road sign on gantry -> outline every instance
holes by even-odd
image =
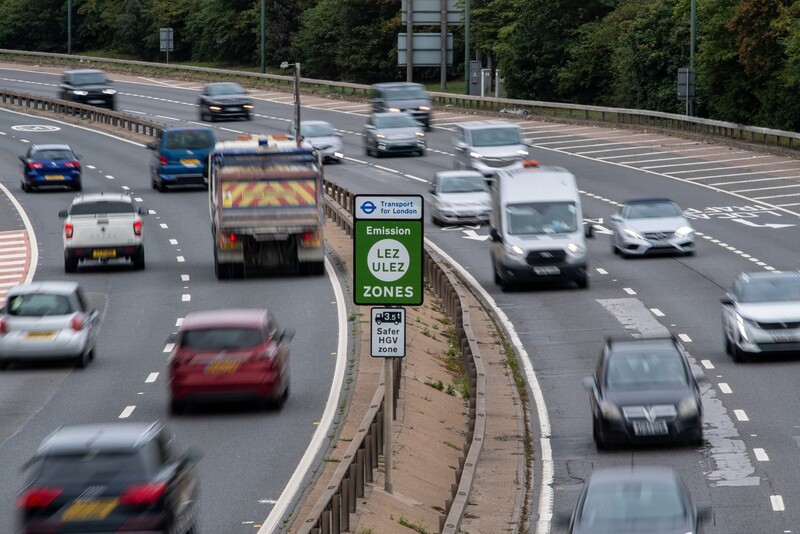
[[[354,303],[358,305],[379,305],[386,306],[421,305],[423,301],[423,201],[421,195],[356,195],[354,207]]]

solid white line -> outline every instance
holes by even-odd
[[[784,511],[785,509],[784,502],[782,496],[778,495],[771,495],[770,498],[771,504],[774,511]]]
[[[735,409],[734,412],[735,415],[739,421],[749,421],[749,419],[744,410],[739,409]]]
[[[145,381],[147,383],[151,383],[155,382],[159,374],[159,372],[154,372],[150,373]]]
[[[32,224],[27,214],[17,199],[11,193],[6,186],[0,183],[0,188],[10,200],[19,214],[25,227],[31,249],[30,263],[30,267],[25,278],[24,283],[29,283],[33,280],[38,264],[38,244]],[[31,115],[5,110],[1,110],[6,112],[18,115],[23,115],[29,117],[34,117]]]
[[[132,414],[136,407],[135,405],[130,405],[125,407],[125,408],[121,413],[118,418],[123,419],[127,418]]]
[[[666,315],[658,309],[656,308],[651,308],[650,310],[655,316],[659,317],[663,317]]]
[[[183,294],[182,297],[182,302],[187,302],[191,301],[191,295],[189,294]]]
[[[325,257],[325,265],[327,274],[334,291],[337,304],[338,330],[337,358],[333,380],[323,415],[316,429],[309,445],[286,486],[269,515],[258,530],[258,534],[271,534],[277,531],[279,523],[283,520],[283,515],[288,506],[294,499],[296,494],[300,491],[303,480],[313,461],[327,438],[336,413],[338,409],[338,401],[343,384],[348,355],[347,348],[348,335],[347,304],[343,289],[329,260]]]
[[[167,343],[164,348],[162,352],[164,353],[168,353],[172,351],[174,347],[174,343]]]
[[[635,295],[637,294],[633,289],[629,288],[623,288],[623,289],[627,294],[631,295]]]
[[[763,448],[754,448],[753,451],[755,456],[757,460],[762,462],[769,461],[769,457]]]
[[[731,394],[732,390],[728,384],[723,382],[719,382],[718,386],[721,392],[725,394]]]
[[[688,343],[692,342],[692,339],[686,334],[679,334],[678,337],[684,342]]]
[[[701,360],[701,364],[707,369],[713,369],[715,368],[713,364],[710,360]]]

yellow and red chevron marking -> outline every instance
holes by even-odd
[[[31,254],[30,243],[27,233],[22,230],[0,232],[0,305],[5,304],[5,298],[9,288],[24,281],[30,268]]]
[[[317,205],[316,180],[312,179],[302,179],[300,180],[277,180],[254,182],[256,181],[239,181],[223,182],[221,189],[223,208],[271,207],[280,206],[313,206]]]

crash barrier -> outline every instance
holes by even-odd
[[[445,501],[445,515],[440,516],[439,531],[448,534],[456,534],[468,502],[485,432],[485,371],[482,356],[471,325],[467,301],[467,290],[454,273],[431,248],[426,245],[423,258],[425,278],[432,290],[441,300],[446,314],[452,319],[462,358],[462,367],[468,379],[469,414],[466,440],[451,489],[451,498]],[[349,530],[351,513],[356,513],[357,498],[363,497],[366,484],[374,480],[372,470],[378,467],[376,452],[382,450],[382,431],[384,375],[382,373],[379,386],[357,432],[324,492],[314,505],[303,525],[298,530],[298,534],[336,534]],[[326,181],[325,186],[325,214],[351,236],[353,231],[353,194],[347,189]],[[393,389],[396,401],[398,397],[401,359],[393,360],[395,383]]]
[[[706,138],[750,143],[793,150],[800,148],[800,133],[759,127],[676,114],[653,111],[502,98],[473,96],[439,92],[430,92],[435,107],[469,111],[515,115],[521,117],[535,116],[560,120],[579,120],[618,126],[629,126],[645,128],[658,128]],[[27,60],[44,58],[73,62],[82,69],[91,66],[100,67],[105,64],[123,70],[130,67],[147,70],[162,75],[179,72],[183,74],[193,73],[210,77],[235,79],[246,84],[267,84],[289,88],[294,82],[293,76],[255,73],[244,71],[96,57],[0,49],[0,60],[4,56],[10,61],[23,59]],[[300,88],[316,93],[344,95],[367,99],[370,93],[370,85],[305,78],[300,78]]]

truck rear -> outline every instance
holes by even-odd
[[[243,139],[219,142],[209,156],[209,206],[214,242],[214,254],[215,272],[218,279],[244,276],[248,268],[273,269],[287,269],[296,274],[320,274],[324,273],[323,238],[323,168],[318,153],[308,144],[299,145],[283,136],[251,136]]]

